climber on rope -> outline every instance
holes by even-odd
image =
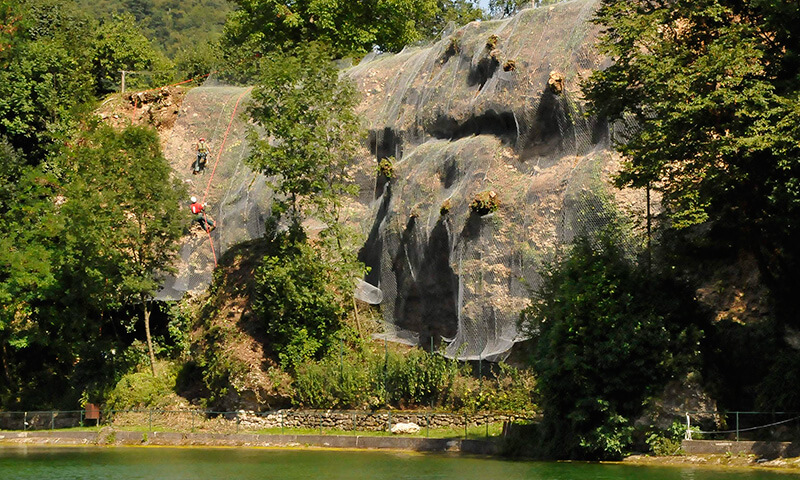
[[[197,145],[197,150],[196,152],[197,156],[195,161],[193,165],[193,174],[197,174],[203,172],[206,166],[209,149],[206,143],[204,138],[200,138]]]
[[[190,209],[194,217],[194,221],[198,223],[202,229],[209,233],[216,228],[213,220],[205,214],[206,203],[199,203],[196,197],[192,196],[190,199],[191,202]]]

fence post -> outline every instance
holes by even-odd
[[[464,428],[465,434],[464,438],[466,441],[468,434],[468,430],[467,432],[468,426],[468,415],[466,412],[464,415]]]
[[[357,430],[357,413],[353,412],[352,414],[352,418],[353,430],[355,433]]]
[[[51,411],[51,422],[50,428],[51,426],[51,431],[54,430],[54,425],[55,411]]]
[[[688,412],[686,414],[686,422],[687,426],[685,435],[685,439],[688,440],[692,440],[691,433],[691,427],[690,416]]]
[[[485,426],[486,438],[488,441],[489,435],[489,416],[487,413],[485,416]]]
[[[282,410],[280,413],[280,421],[281,435],[285,434],[284,433],[284,413]]]
[[[320,435],[323,435],[322,418],[322,414],[320,411],[318,414],[319,429]]]
[[[430,434],[430,412],[426,413],[426,438],[429,438]]]
[[[27,417],[27,412],[24,412],[23,421],[23,431],[27,431],[27,424],[28,426]]]
[[[152,435],[152,419],[153,413],[152,409],[153,408],[149,409],[149,413],[148,430],[150,435]]]
[[[738,443],[739,439],[739,413],[737,410],[736,415],[736,440]]]
[[[236,432],[238,435],[239,431],[240,425],[240,420],[239,411],[237,411],[235,412],[236,416]]]
[[[388,414],[388,419],[387,432],[391,432],[392,422],[391,415],[391,411],[389,411]]]

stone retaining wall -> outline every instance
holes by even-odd
[[[389,412],[385,413],[312,412],[282,411],[266,413],[239,411],[237,415],[239,423],[243,428],[256,429],[279,428],[290,428],[313,429],[319,428],[349,431],[389,431],[392,425],[399,423],[413,423],[423,428],[447,428],[462,429],[509,421],[512,417],[508,415],[476,414],[458,415],[454,414],[396,413]]]

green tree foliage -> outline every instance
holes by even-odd
[[[540,7],[557,3],[565,0],[489,0],[489,4],[488,4],[490,15],[496,18],[507,17],[513,15],[523,8],[532,7]]]
[[[456,27],[464,25],[474,20],[481,20],[486,18],[486,15],[477,2],[470,0],[437,0],[437,12],[435,16],[422,25],[422,29],[427,38],[433,38],[441,35],[451,22]]]
[[[152,365],[154,361],[150,332],[150,299],[159,286],[159,274],[169,271],[187,220],[186,215],[179,207],[182,190],[177,180],[170,178],[170,167],[162,155],[156,131],[142,127],[129,127],[119,133],[106,125],[93,125],[76,143],[67,156],[65,168],[69,171],[69,183],[66,188],[66,200],[60,212],[67,222],[64,233],[66,247],[62,268],[69,281],[64,295],[90,296],[94,308],[100,312],[128,304],[140,303]]]
[[[339,327],[352,293],[352,279],[362,273],[349,234],[342,221],[342,196],[355,193],[356,189],[347,172],[347,168],[357,149],[362,131],[353,110],[356,101],[353,85],[340,77],[328,51],[315,42],[296,49],[293,55],[272,53],[263,60],[259,87],[255,88],[249,113],[260,129],[251,133],[252,152],[249,162],[255,169],[264,173],[277,194],[273,204],[275,227],[282,218],[289,223],[288,233],[275,233],[273,253],[267,256],[256,274],[256,311],[264,321],[275,351],[285,366],[293,367],[306,359],[324,353]],[[302,223],[311,218],[323,222],[324,226],[313,246],[309,243]]]
[[[298,224],[312,214],[327,222],[330,228],[337,228],[342,195],[355,193],[355,188],[347,174],[347,166],[354,156],[363,132],[353,109],[356,103],[355,89],[351,82],[339,76],[339,72],[331,60],[330,52],[315,42],[295,50],[293,55],[274,53],[264,58],[259,84],[253,92],[253,103],[248,112],[261,131],[251,133],[252,153],[249,161],[252,166],[269,177],[272,188],[281,195],[274,203],[278,213],[288,213],[292,223]]]
[[[800,6],[795,2],[778,2],[763,0],[715,0],[662,2],[651,0],[604,0],[595,21],[605,28],[599,48],[613,59],[613,65],[592,75],[584,88],[597,113],[635,123],[620,149],[627,159],[616,181],[620,186],[651,187],[663,193],[664,204],[676,227],[685,227],[711,220],[734,231],[733,241],[758,256],[760,270],[777,299],[781,320],[800,323],[793,297],[800,284],[800,225],[796,220],[800,214],[800,69],[797,25],[800,20]]]
[[[283,47],[292,48],[306,41],[317,41],[331,46],[336,57],[342,57],[354,53],[366,53],[375,46],[386,51],[398,51],[404,46],[421,38],[423,25],[430,22],[437,12],[437,0],[373,0],[356,2],[339,0],[303,0],[297,1],[267,0],[235,0],[238,8],[229,18],[224,28],[223,47],[230,53],[241,46],[248,55],[253,52],[264,53]]]
[[[14,148],[18,149],[31,164],[40,164],[51,149],[54,141],[64,139],[70,131],[72,120],[80,106],[91,100],[92,80],[82,61],[81,40],[85,39],[85,24],[79,15],[64,8],[56,7],[49,8],[45,2],[35,8],[13,2],[5,7],[6,21],[12,26],[5,30],[4,48],[0,53],[0,122],[0,136],[6,138]]]
[[[342,325],[346,310],[343,305],[348,296],[352,294],[352,283],[349,277],[341,275],[336,266],[328,262],[320,251],[296,236],[301,234],[294,230],[286,233],[277,234],[271,242],[271,253],[264,257],[262,265],[256,270],[254,278],[256,286],[253,301],[253,309],[263,322],[270,345],[284,368],[293,369],[311,358],[317,358],[329,349]]]
[[[139,29],[132,15],[115,16],[104,22],[99,28],[92,46],[91,59],[91,68],[97,84],[98,93],[107,93],[115,90],[120,81],[121,70],[142,72],[132,77],[128,77],[129,85],[133,87],[160,85],[168,82],[172,77],[171,64],[150,42]]]
[[[559,458],[619,458],[629,444],[632,428],[629,421],[642,410],[644,401],[659,388],[675,371],[677,357],[695,352],[700,332],[690,322],[695,320],[691,298],[674,285],[654,278],[625,258],[613,235],[605,233],[595,238],[579,238],[569,253],[545,272],[543,284],[534,302],[523,312],[521,326],[536,342],[533,365],[537,375],[538,391],[544,416],[541,426],[541,446],[544,456]]]
[[[19,353],[35,349],[34,344],[46,344],[46,326],[37,323],[40,301],[55,284],[51,250],[59,229],[59,221],[55,214],[52,199],[54,192],[53,178],[36,169],[26,166],[20,156],[6,142],[0,145],[0,215],[3,219],[3,233],[0,237],[0,369],[0,405],[12,404],[19,398],[18,389],[28,382],[23,381],[26,364],[17,359]]]
[[[131,14],[142,28],[142,33],[162,51],[171,58],[176,59],[184,52],[215,43],[220,37],[226,16],[233,11],[234,4],[226,0],[78,0],[79,5],[97,20],[107,20],[116,15]]]

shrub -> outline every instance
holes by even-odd
[[[389,157],[380,160],[377,167],[378,174],[387,178],[388,179],[394,178],[395,174],[394,167],[394,157]]]
[[[658,456],[671,456],[683,453],[681,447],[681,443],[686,431],[686,425],[681,422],[676,421],[666,430],[652,430],[646,438],[646,442],[650,449],[651,453]]]
[[[169,402],[174,394],[175,376],[170,374],[165,374],[154,376],[149,372],[138,372],[124,375],[108,396],[106,406],[113,410],[123,410],[163,406]]]
[[[447,215],[451,210],[452,208],[452,204],[450,199],[447,199],[441,204],[440,209],[440,215],[443,216]]]
[[[499,40],[498,36],[494,34],[493,34],[488,37],[488,38],[485,45],[487,50],[491,50],[495,49]]]
[[[644,399],[655,391],[675,372],[677,360],[695,350],[684,340],[697,338],[693,325],[686,323],[692,316],[693,300],[666,282],[659,283],[658,276],[632,263],[619,246],[617,237],[610,231],[591,238],[579,238],[568,255],[544,272],[542,286],[534,302],[523,314],[522,328],[535,339],[534,365],[538,375],[538,387],[544,412],[542,431],[546,454],[558,457],[585,458],[619,458],[632,437],[628,420],[641,412]]]
[[[337,274],[336,266],[326,262],[321,253],[307,243],[292,238],[290,233],[280,233],[272,240],[271,253],[264,258],[261,266],[257,268],[254,277],[255,282],[253,308],[264,326],[266,334],[283,367],[290,370],[313,358],[321,358],[333,340],[340,327],[346,311],[343,302],[343,295],[351,293],[352,287],[348,280]]]
[[[493,190],[477,193],[470,204],[471,211],[479,215],[484,215],[495,212],[499,209],[500,203],[498,196]]]

